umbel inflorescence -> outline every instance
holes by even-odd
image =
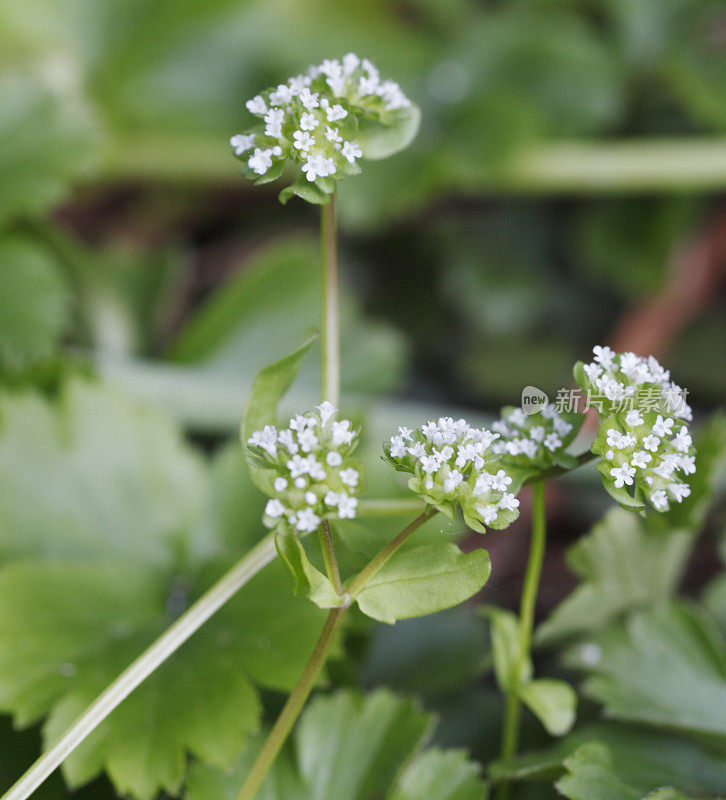
[[[461,507],[466,523],[474,530],[485,532],[486,526],[496,529],[506,528],[518,515],[519,502],[510,488],[513,480],[501,466],[499,454],[492,447],[500,434],[481,428],[473,428],[464,419],[440,418],[436,421],[429,421],[416,431],[402,426],[384,447],[386,459],[399,471],[410,473],[409,488],[429,504],[452,517],[457,506]]]
[[[620,501],[627,505],[642,505],[645,498],[657,511],[667,511],[672,500],[680,504],[691,492],[688,480],[696,471],[695,452],[687,423],[692,419],[692,411],[685,398],[685,391],[670,379],[670,373],[652,356],[646,359],[629,352],[617,354],[607,347],[594,347],[595,359],[591,364],[576,364],[575,375],[583,389],[588,392],[589,403],[601,409],[601,421],[592,449],[602,460],[598,465],[605,487]]]
[[[265,508],[263,522],[268,528],[292,530],[301,533],[313,532],[325,518],[355,518],[358,502],[357,497],[360,487],[360,467],[350,455],[357,444],[358,434],[348,419],[337,420],[335,408],[326,400],[314,409],[291,419],[287,428],[279,429],[271,425],[252,434],[246,443],[253,465],[271,471],[271,497]]]
[[[232,137],[230,142],[235,154],[244,163],[243,172],[260,183],[276,179],[281,173],[286,160],[295,165],[303,173],[299,182],[281,194],[283,202],[293,192],[315,202],[323,202],[333,190],[335,181],[359,172],[358,160],[365,155],[360,134],[361,123],[375,123],[383,127],[394,126],[412,105],[396,82],[382,79],[378,70],[369,60],[350,53],[340,59],[328,59],[281,84],[257,95],[246,103],[246,109],[260,120],[257,126]]]

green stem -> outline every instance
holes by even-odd
[[[353,599],[375,575],[413,532],[437,513],[435,508],[421,514],[404,528],[386,545],[379,552],[353,580],[348,588],[349,601],[347,605],[331,610],[311,656],[277,720],[264,743],[237,796],[237,800],[252,800],[256,794],[302,710],[323,667],[343,617]]]
[[[530,654],[531,642],[534,623],[535,605],[538,592],[546,541],[545,488],[545,481],[540,481],[533,484],[532,519],[532,530],[529,556],[521,599],[517,653],[513,669],[513,681],[517,681]],[[503,730],[501,755],[503,762],[512,759],[517,752],[519,736],[521,705],[516,689],[507,693]],[[509,784],[505,782],[500,785],[498,793],[498,800],[506,800],[509,795]]]
[[[318,530],[319,539],[324,560],[327,575],[334,587],[338,595],[343,595],[343,588],[333,540],[328,520],[323,520]]]
[[[322,322],[322,395],[324,400],[329,400],[337,409],[340,398],[340,346],[338,268],[336,230],[335,195],[333,194],[326,205],[321,206],[321,229],[323,317]]]
[[[252,800],[279,752],[302,709],[322,669],[346,610],[345,606],[331,610],[311,656],[275,724],[269,734],[237,796],[237,800]]]
[[[91,733],[122,701],[166,660],[205,622],[245,584],[276,556],[273,534],[269,534],[203,595],[158,639],[110,684],[50,748],[27,771],[3,796],[0,800],[26,800],[43,782]]]

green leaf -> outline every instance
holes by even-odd
[[[276,549],[294,582],[294,591],[296,596],[307,598],[321,608],[332,608],[340,606],[343,602],[343,597],[338,595],[331,581],[311,563],[302,544],[292,531],[286,530],[276,534],[275,539]]]
[[[488,767],[491,780],[544,781],[551,783],[566,772],[563,762],[585,745],[593,743],[607,748],[614,773],[618,780],[632,789],[639,799],[664,786],[671,786],[686,794],[701,797],[722,796],[726,787],[726,759],[718,750],[690,739],[621,723],[611,722],[597,722],[579,728],[544,750],[520,754],[509,763],[495,762]]]
[[[260,430],[266,425],[275,423],[276,412],[279,401],[292,384],[297,374],[302,359],[319,336],[316,330],[307,336],[300,346],[283,357],[262,369],[255,379],[245,409],[241,431],[243,445],[254,431]]]
[[[387,121],[385,125],[375,121],[367,119],[361,119],[356,140],[362,150],[364,158],[370,160],[378,160],[386,158],[406,148],[414,139],[420,126],[421,114],[419,107],[413,102],[409,107],[393,112],[391,122]]]
[[[531,659],[527,657],[521,667],[520,675],[515,675],[515,667],[517,659],[519,635],[519,619],[513,612],[492,606],[485,606],[480,610],[490,619],[490,626],[495,673],[499,687],[504,692],[516,691],[517,687],[531,680],[533,671]]]
[[[386,796],[386,800],[471,800],[484,800],[487,794],[487,788],[480,778],[478,765],[470,760],[465,750],[443,750],[431,748],[418,757],[403,773],[393,791]]]
[[[20,237],[7,237],[0,245],[0,368],[17,369],[30,365],[51,355],[68,320],[66,288],[56,265],[43,251]]]
[[[615,507],[582,538],[567,550],[567,562],[582,582],[539,627],[536,634],[536,642],[547,642],[600,629],[617,615],[631,608],[659,604],[672,595],[676,588],[691,549],[693,534],[686,530],[668,527],[668,519],[652,514],[644,518]]]
[[[459,604],[479,591],[488,579],[491,569],[488,553],[481,548],[465,555],[452,543],[427,544],[397,552],[356,597],[360,609],[369,616],[380,621],[393,623],[397,620],[429,614]]]
[[[363,697],[347,690],[314,699],[304,712],[295,730],[293,746],[279,756],[261,787],[258,797],[265,800],[368,800],[375,797],[390,800],[420,800],[483,800],[487,788],[478,776],[478,766],[467,759],[463,751],[421,750],[432,730],[432,717],[419,711],[411,700],[401,699],[384,689]],[[197,764],[191,765],[187,786],[186,800],[234,800],[254,756],[254,748],[249,748],[239,758],[233,769],[225,772]]]
[[[310,203],[318,205],[324,205],[328,203],[330,199],[330,194],[325,192],[316,182],[312,182],[303,177],[281,191],[279,195],[279,200],[284,206],[292,196],[297,196],[305,200]]]
[[[50,73],[39,70],[12,71],[6,64],[0,82],[0,106],[4,110],[0,127],[0,173],[4,177],[0,186],[0,225],[15,218],[40,214],[64,198],[73,182],[88,174],[97,162],[100,128],[76,90],[52,85]],[[68,69],[65,64],[57,69]]]
[[[207,550],[214,546],[204,538],[200,523],[204,510],[208,478],[201,459],[184,443],[179,431],[160,413],[128,401],[108,387],[76,378],[66,385],[56,406],[34,393],[0,395],[0,545],[0,557],[90,560],[101,559],[168,567],[194,550]]]
[[[520,698],[539,719],[552,736],[562,736],[570,730],[575,721],[576,715],[577,696],[571,686],[563,681],[545,678],[541,678],[521,684],[518,688],[517,693]]]
[[[567,659],[571,665],[592,671],[582,687],[587,696],[603,704],[609,717],[711,737],[722,746],[726,745],[726,645],[722,637],[690,606],[672,604],[662,609],[636,613],[624,623],[611,626],[598,637],[597,641],[573,648]]]
[[[214,469],[214,478],[225,482],[211,491],[208,470],[165,417],[124,400],[107,387],[76,380],[67,386],[57,406],[30,393],[0,399],[0,476],[7,491],[0,493],[0,543],[4,557],[26,558],[0,569],[0,707],[23,726],[44,718],[44,743],[49,744],[154,640],[241,555],[242,548],[260,539],[259,499],[245,508],[250,482],[240,485],[241,497],[234,497],[234,471]],[[179,789],[188,753],[225,767],[235,759],[250,732],[260,725],[258,687],[287,692],[295,682],[320,632],[325,614],[310,604],[292,598],[283,566],[275,563],[260,573],[127,699],[64,763],[64,777],[75,787],[105,770],[118,790],[146,800],[163,789],[171,794]],[[258,530],[254,537],[249,520],[233,521],[239,513],[252,515]]]
[[[640,794],[622,782],[614,772],[612,759],[606,747],[600,743],[594,742],[582,746],[571,756],[563,761],[568,773],[555,784],[558,791],[570,800],[639,800]]]

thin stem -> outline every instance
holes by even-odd
[[[343,592],[343,588],[333,540],[328,520],[323,520],[318,530],[319,539],[321,546],[327,575],[334,587],[337,593],[342,596]]]
[[[532,528],[530,550],[521,599],[517,652],[512,677],[513,688],[507,694],[503,731],[501,756],[503,761],[508,761],[515,756],[518,746],[521,710],[516,684],[522,673],[523,667],[530,655],[535,609],[546,543],[545,482],[539,481],[533,485],[532,520]],[[506,782],[499,785],[498,800],[506,800],[509,795],[509,784]]]
[[[228,572],[195,603],[158,639],[108,686],[52,746],[27,771],[3,796],[0,800],[26,800],[43,782],[120,703],[167,659],[205,622],[243,586],[276,556],[273,535],[268,534]]]
[[[389,542],[378,553],[361,571],[351,582],[347,591],[353,599],[377,573],[412,533],[437,513],[437,509],[429,509],[418,516],[404,528]]]
[[[331,610],[311,656],[277,720],[258,755],[237,796],[237,800],[252,800],[298,718],[324,664],[344,615],[352,600],[378,572],[409,536],[425,522],[438,512],[435,508],[421,514],[398,533],[369,563],[353,580],[348,588],[349,604]]]
[[[336,230],[335,195],[332,194],[327,204],[321,206],[321,231],[323,316],[322,323],[322,395],[324,400],[329,400],[337,409],[339,405],[340,393],[340,346],[338,268]]]

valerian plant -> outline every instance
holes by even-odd
[[[253,97],[245,107],[260,122],[230,140],[245,175],[263,184],[289,173],[294,181],[279,194],[283,204],[293,195],[321,206],[323,316],[320,402],[279,424],[276,408],[318,335],[311,333],[299,348],[265,368],[254,382],[242,423],[242,445],[253,482],[268,496],[260,523],[270,531],[257,547],[216,583],[87,708],[3,798],[25,800],[129,694],[277,554],[287,570],[295,594],[328,611],[321,633],[274,726],[242,753],[233,768],[222,777],[201,764],[190,771],[189,796],[195,800],[221,795],[251,800],[265,781],[321,674],[349,608],[355,605],[368,617],[388,623],[449,608],[474,596],[486,584],[492,568],[488,555],[482,547],[466,554],[442,536],[423,545],[408,540],[439,512],[481,534],[506,530],[520,514],[522,487],[532,484],[531,544],[519,615],[497,608],[484,609],[490,621],[495,676],[507,699],[502,734],[500,795],[507,795],[509,770],[518,752],[521,704],[528,706],[552,736],[566,735],[576,719],[575,691],[562,680],[534,677],[531,650],[535,608],[545,548],[545,482],[595,459],[606,489],[626,510],[661,513],[688,498],[696,469],[696,455],[688,425],[692,415],[680,389],[656,360],[595,346],[593,363],[575,365],[575,377],[600,417],[598,433],[589,447],[574,448],[585,415],[546,403],[528,411],[508,406],[489,427],[476,427],[464,419],[438,417],[415,429],[402,422],[382,448],[381,457],[392,469],[405,474],[417,514],[353,575],[342,574],[332,522],[366,515],[362,468],[353,451],[364,431],[340,415],[339,294],[334,204],[336,181],[360,172],[360,160],[390,156],[413,140],[418,124],[418,110],[394,81],[383,80],[372,62],[352,54],[332,59]],[[363,701],[340,694],[336,700],[319,701],[304,713],[302,730],[320,730],[322,713],[339,714],[352,739],[370,723],[370,714],[402,719],[411,729],[385,778],[364,784],[379,796],[408,798],[406,785],[426,787],[426,772],[464,785],[467,798],[482,798],[485,788],[461,754],[444,757],[434,751],[406,761],[423,739],[426,720],[404,703],[380,694]],[[313,778],[302,757],[299,766],[283,768],[296,792],[312,790]],[[321,774],[332,766],[319,761],[337,757],[333,750],[311,746]]]

